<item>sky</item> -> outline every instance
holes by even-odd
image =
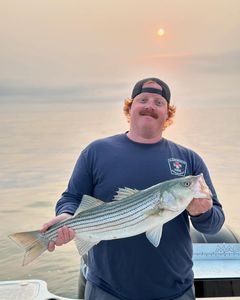
[[[120,94],[127,94],[136,81],[145,77],[156,76],[170,82],[178,89],[183,83],[180,78],[184,81],[199,73],[207,73],[210,77],[217,73],[227,74],[222,79],[224,83],[229,73],[239,75],[240,65],[240,41],[239,37],[240,21],[240,0],[151,0],[146,1],[136,0],[23,0],[0,0],[0,99],[35,98],[68,97],[77,98],[81,95],[96,98],[112,97]],[[160,27],[165,30],[164,36],[157,36],[157,31]]]

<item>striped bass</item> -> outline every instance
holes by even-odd
[[[57,236],[57,230],[65,225],[75,231],[75,241],[80,255],[87,253],[93,246],[104,240],[108,240],[124,238],[137,235],[145,232],[148,240],[156,247],[159,245],[162,233],[162,228],[165,223],[171,220],[183,212],[187,207],[193,198],[207,198],[211,199],[211,193],[205,182],[203,175],[202,174],[195,176],[189,176],[162,182],[143,190],[139,190],[127,188],[120,188],[111,202],[104,202],[88,195],[84,195],[78,209],[72,217],[55,224],[45,232],[35,231],[23,232],[11,234],[9,237],[19,245],[25,249],[25,253],[23,265],[27,264],[43,253],[48,247],[49,242],[55,240]]]

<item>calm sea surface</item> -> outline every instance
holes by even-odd
[[[1,169],[0,176],[1,198],[0,223],[0,266],[0,280],[35,279],[45,280],[48,284],[48,289],[54,294],[68,297],[77,298],[77,291],[79,268],[79,256],[74,243],[60,247],[53,253],[45,253],[26,268],[21,266],[23,255],[23,251],[8,239],[8,234],[19,231],[26,231],[40,228],[43,223],[51,219],[54,215],[55,203],[65,189],[74,164],[81,151],[91,140],[126,131],[128,127],[127,123],[122,113],[122,103],[100,102],[87,105],[74,102],[68,103],[49,102],[37,103],[26,102],[22,103],[14,102],[10,103],[1,103],[0,116],[0,153]],[[164,133],[166,137],[191,148],[198,152],[204,159],[208,166],[217,192],[226,214],[226,223],[234,230],[240,234],[240,207],[239,203],[240,189],[240,109],[239,105],[229,107],[216,106],[206,107],[178,108],[175,123]]]

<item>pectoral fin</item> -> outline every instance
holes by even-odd
[[[164,191],[161,198],[161,202],[160,206],[164,209],[172,211],[177,211],[179,210],[176,199],[172,194],[166,191]]]
[[[155,227],[152,229],[147,231],[146,234],[147,239],[156,247],[159,245],[162,234],[162,225],[158,225],[160,226]]]
[[[161,216],[165,210],[172,211],[178,211],[178,209],[175,203],[177,202],[172,194],[165,191],[161,196],[161,199],[159,193],[156,193],[152,199],[151,200],[152,202],[156,201],[156,203],[155,207],[152,208],[145,212],[148,215],[156,215]],[[159,200],[160,198],[160,202]]]

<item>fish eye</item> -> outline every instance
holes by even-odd
[[[189,181],[184,181],[183,183],[184,187],[189,187],[191,184],[191,182]]]

